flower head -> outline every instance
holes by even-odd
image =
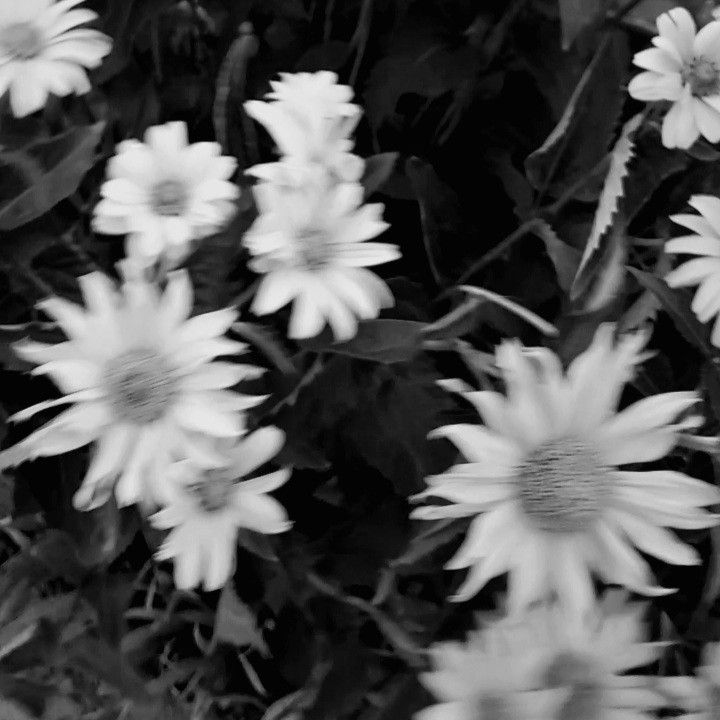
[[[237,167],[234,158],[221,155],[221,148],[217,143],[207,142],[188,144],[187,129],[184,122],[173,122],[149,128],[145,135],[145,144],[131,139],[118,144],[118,153],[109,161],[107,172],[108,179],[101,187],[102,199],[95,208],[93,226],[96,231],[108,234],[127,234],[127,255],[146,267],[162,257],[167,267],[174,267],[188,255],[191,242],[218,231],[233,215],[239,188],[229,180]]]
[[[181,589],[193,588],[202,582],[205,589],[210,591],[222,587],[233,571],[238,527],[269,534],[285,532],[290,526],[285,511],[279,503],[267,494],[284,484],[291,473],[285,469],[249,479],[241,480],[276,455],[284,440],[284,434],[277,428],[267,426],[231,444],[216,443],[223,459],[219,466],[211,469],[204,468],[189,460],[178,462],[173,466],[172,483],[167,485],[166,506],[152,517],[153,524],[162,529],[169,529],[170,533],[157,554],[158,559],[173,559],[175,563],[175,583]]]
[[[261,315],[274,312],[289,302],[294,301],[288,333],[292,338],[305,338],[317,335],[328,321],[337,339],[348,340],[357,332],[357,318],[366,319],[377,317],[381,307],[392,305],[393,299],[388,287],[378,276],[363,268],[397,259],[400,255],[397,247],[391,244],[367,241],[383,232],[389,226],[382,219],[383,206],[379,204],[363,204],[363,187],[355,183],[326,183],[323,173],[306,172],[300,175],[278,163],[269,178],[253,187],[260,214],[242,241],[253,257],[250,263],[251,269],[264,275],[252,306],[254,313]]]
[[[717,316],[711,335],[711,341],[716,347],[720,347],[720,198],[706,195],[698,195],[691,197],[689,204],[701,214],[679,214],[670,217],[674,222],[689,229],[691,234],[672,239],[666,243],[666,252],[693,255],[697,257],[682,264],[664,278],[671,287],[699,286],[691,306],[693,311],[701,322],[705,323]]]
[[[485,421],[485,426],[455,425],[439,428],[434,435],[449,438],[469,460],[427,480],[430,486],[422,496],[437,496],[451,504],[415,509],[414,516],[426,519],[447,517],[476,516],[460,549],[446,566],[453,569],[472,568],[455,599],[464,600],[473,596],[492,578],[509,570],[509,603],[513,612],[553,593],[570,609],[581,614],[595,602],[591,571],[605,580],[651,595],[668,591],[652,587],[649,567],[634,548],[670,563],[684,565],[700,562],[696,552],[664,527],[703,528],[718,522],[701,507],[720,501],[718,488],[671,470],[621,470],[618,466],[659,460],[671,450],[680,431],[697,426],[699,418],[676,419],[699,401],[694,392],[670,392],[642,399],[620,412],[615,411],[624,385],[630,379],[646,339],[642,334],[629,335],[614,344],[612,326],[603,325],[590,346],[564,373],[556,356],[545,348],[524,349],[516,342],[506,342],[497,349],[497,364],[504,378],[507,395],[486,391],[464,393]]]
[[[272,102],[252,100],[245,103],[246,112],[267,129],[287,161],[302,166],[318,163],[334,173],[340,180],[354,182],[360,179],[364,166],[362,159],[350,153],[354,144],[351,136],[361,115],[360,107],[352,103],[353,91],[349,86],[337,84],[337,74],[326,71],[313,73],[280,73],[280,81],[271,81],[272,91],[267,96]]]
[[[694,20],[686,8],[678,7],[660,15],[657,20],[658,35],[651,40],[655,47],[636,53],[633,63],[644,70],[629,83],[628,90],[632,97],[644,101],[670,101],[672,106],[664,118],[662,128],[662,143],[669,148],[689,148],[701,135],[714,144],[720,140],[720,22],[712,21],[697,32]]]
[[[207,452],[203,436],[234,438],[245,432],[243,411],[262,400],[228,390],[244,378],[256,376],[262,371],[252,366],[212,361],[218,356],[235,354],[246,346],[222,337],[235,319],[236,311],[225,309],[188,318],[192,305],[192,287],[185,271],[171,273],[163,296],[150,284],[136,280],[126,281],[119,296],[108,277],[96,272],[80,278],[86,310],[56,296],[43,301],[39,307],[56,320],[69,339],[54,345],[27,341],[15,345],[16,354],[37,366],[32,373],[48,375],[65,395],[61,399],[40,403],[16,414],[12,419],[20,422],[48,408],[66,404],[73,405],[13,447],[0,452],[0,468],[37,457],[61,454],[95,442],[94,452],[83,483],[74,499],[78,508],[102,504],[114,488],[119,504],[156,503],[172,459],[188,456],[207,467],[217,464],[217,454]]]
[[[111,48],[111,39],[98,31],[79,27],[96,19],[98,14],[88,9],[75,9],[83,0],[0,0],[0,96],[9,90],[11,110],[16,117],[24,117],[42,108],[50,92],[61,97],[72,93],[83,94],[89,92],[91,88],[85,69],[98,67]]]

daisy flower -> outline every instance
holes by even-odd
[[[387,285],[365,267],[395,260],[401,255],[396,245],[367,241],[383,232],[389,225],[382,220],[383,204],[363,204],[363,187],[356,183],[326,183],[322,173],[302,172],[303,181],[298,181],[294,172],[277,164],[279,172],[287,173],[288,181],[284,182],[277,177],[257,184],[253,189],[260,214],[243,239],[243,243],[253,257],[249,264],[251,270],[264,275],[251,308],[256,315],[272,313],[293,300],[293,306],[288,331],[291,338],[305,338],[318,335],[328,321],[337,340],[349,340],[357,331],[357,319],[376,318],[381,308],[393,305],[393,297]]]
[[[284,432],[274,427],[265,427],[222,449],[223,463],[216,468],[205,469],[187,460],[173,465],[173,484],[168,486],[167,505],[151,518],[154,526],[171,532],[156,555],[159,560],[173,559],[175,564],[175,583],[179,589],[190,589],[202,583],[205,590],[210,591],[221,588],[233,572],[238,528],[246,528],[259,533],[272,534],[284,532],[291,526],[283,506],[267,494],[286,482],[290,474],[289,468],[248,479],[240,480],[273,458],[284,443]]]
[[[485,628],[470,633],[465,642],[444,641],[430,647],[429,656],[432,668],[430,672],[422,673],[419,679],[439,702],[415,713],[415,720],[495,720],[499,718],[517,720],[555,720],[569,694],[564,689],[543,687],[543,674],[547,667],[548,650],[538,643],[526,625],[511,625],[505,621],[488,624]]]
[[[0,0],[0,96],[9,90],[11,110],[16,117],[24,117],[40,109],[45,105],[49,93],[62,97],[72,93],[83,94],[90,91],[91,87],[85,68],[97,68],[112,47],[111,39],[99,31],[79,27],[96,19],[98,14],[88,9],[75,9],[83,0]]]
[[[464,542],[446,567],[471,569],[454,600],[468,600],[492,578],[509,570],[509,605],[513,613],[554,592],[568,610],[581,614],[595,602],[591,571],[606,580],[649,595],[673,592],[653,587],[650,569],[635,548],[672,564],[688,565],[700,562],[697,553],[664,527],[697,529],[715,525],[718,519],[701,508],[720,501],[718,488],[673,470],[642,471],[618,469],[622,465],[658,461],[674,447],[679,432],[699,425],[698,417],[677,418],[700,400],[694,392],[671,392],[644,398],[620,412],[615,411],[624,385],[631,377],[646,340],[642,333],[627,335],[615,345],[612,325],[602,325],[588,349],[574,360],[565,374],[556,355],[545,348],[523,349],[517,341],[506,342],[497,349],[496,363],[504,379],[507,394],[485,391],[463,393],[483,418],[485,426],[465,424],[446,426],[434,431],[434,436],[449,438],[468,460],[426,480],[431,487],[418,497],[435,496],[450,504],[415,509],[413,516],[424,519],[474,516]]]
[[[720,348],[720,198],[707,195],[695,195],[690,198],[689,204],[701,214],[680,214],[671,216],[671,220],[689,230],[693,233],[667,241],[666,252],[699,256],[682,264],[666,275],[665,279],[669,286],[674,288],[698,285],[698,289],[693,300],[691,308],[701,322],[705,323],[717,316],[711,335],[711,343]]]
[[[280,81],[270,81],[272,91],[265,96],[273,102],[250,100],[244,106],[247,114],[264,126],[287,161],[302,166],[315,163],[321,164],[343,181],[359,181],[364,169],[364,160],[351,153],[355,142],[350,138],[361,116],[361,107],[352,103],[353,91],[351,87],[337,83],[338,77],[334,72],[322,71],[314,73],[280,73]]]
[[[55,345],[26,341],[15,345],[16,354],[37,366],[32,373],[48,375],[65,395],[59,399],[40,403],[16,414],[12,420],[21,422],[44,410],[67,404],[73,405],[13,447],[0,452],[0,469],[41,456],[58,455],[95,442],[95,447],[84,481],[73,501],[80,508],[102,505],[114,488],[120,506],[142,501],[152,503],[174,457],[189,457],[212,466],[218,459],[206,451],[201,434],[217,437],[238,437],[245,431],[242,411],[263,399],[239,395],[228,390],[246,376],[257,376],[262,371],[251,366],[212,361],[218,356],[237,353],[246,346],[222,337],[236,318],[235,310],[224,309],[189,318],[193,291],[185,271],[171,273],[163,296],[150,283],[126,280],[119,295],[108,277],[96,272],[80,278],[86,309],[55,296],[41,302],[39,307],[57,321],[68,340]]]
[[[519,720],[644,720],[654,717],[646,712],[663,705],[663,697],[650,689],[648,677],[621,674],[657,661],[664,644],[643,642],[643,629],[640,621],[641,607],[625,606],[613,614],[605,612],[606,602],[602,607],[584,618],[582,622],[571,622],[554,606],[542,606],[517,619],[504,618],[469,636],[468,643],[445,642],[429,649],[434,671],[421,676],[421,681],[442,702],[416,714],[417,720],[494,720],[498,718],[511,718]]]
[[[221,155],[220,145],[212,142],[188,143],[187,128],[184,122],[172,122],[146,130],[144,144],[134,139],[118,143],[118,152],[109,162],[107,170],[108,178],[101,188],[102,199],[94,209],[93,230],[106,234],[127,234],[126,255],[145,266],[152,265],[162,256],[166,267],[174,267],[189,254],[191,241],[217,232],[233,215],[240,188],[229,181],[236,169],[236,159]]]
[[[669,101],[673,104],[664,118],[662,126],[662,143],[669,148],[689,148],[701,135],[712,143],[720,142],[720,22],[712,21],[697,32],[694,20],[686,8],[678,7],[660,15],[657,20],[658,35],[651,40],[655,47],[636,53],[633,63],[644,70],[629,83],[628,90],[633,98],[643,101]]]

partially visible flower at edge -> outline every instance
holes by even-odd
[[[79,27],[98,18],[97,13],[88,9],[72,9],[84,0],[0,0],[0,95],[9,92],[11,110],[16,117],[24,117],[39,110],[45,105],[49,93],[62,97],[73,93],[83,94],[92,90],[85,68],[96,68],[112,48],[112,39],[97,30]]]
[[[669,148],[689,148],[701,135],[712,143],[720,142],[720,21],[711,21],[697,32],[694,20],[685,8],[677,7],[659,16],[657,20],[658,35],[651,40],[655,47],[636,53],[633,63],[644,70],[629,83],[628,90],[633,98],[643,101],[670,101],[672,105],[662,121],[662,143]]]
[[[105,503],[114,488],[120,506],[139,502],[155,505],[172,459],[188,456],[210,468],[218,463],[217,454],[208,452],[202,435],[236,438],[245,432],[243,411],[263,400],[228,390],[244,378],[257,376],[263,371],[255,366],[212,361],[218,356],[237,354],[247,346],[223,337],[236,318],[235,310],[224,309],[188,318],[192,307],[192,288],[185,270],[172,273],[162,296],[153,285],[136,280],[124,282],[119,296],[109,278],[97,272],[79,278],[87,309],[55,296],[40,302],[39,307],[57,321],[68,340],[54,345],[25,340],[15,345],[16,354],[37,366],[32,374],[48,375],[64,394],[60,399],[41,402],[9,418],[17,423],[53,407],[73,405],[15,445],[0,452],[0,469],[40,457],[62,454],[95,442],[89,467],[74,500],[77,507],[86,508]]]
[[[116,155],[108,162],[107,177],[101,188],[102,199],[94,209],[93,227],[95,231],[106,234],[127,234],[126,249],[128,257],[143,266],[150,266],[160,259],[166,269],[177,266],[190,252],[193,242],[218,231],[233,216],[240,189],[230,180],[237,166],[236,159],[221,155],[221,146],[213,141],[188,144],[187,128],[185,122],[171,122],[147,129],[144,143],[137,140],[127,140],[118,144]]]
[[[156,527],[171,531],[155,556],[160,560],[173,559],[175,566],[175,583],[179,589],[189,589],[202,583],[205,590],[212,591],[222,587],[233,572],[238,528],[245,528],[262,534],[273,534],[285,532],[291,525],[281,504],[268,495],[287,481],[291,470],[284,469],[248,479],[243,479],[275,456],[284,441],[284,433],[276,427],[264,427],[230,444],[220,441],[213,442],[224,460],[217,468],[207,469],[187,460],[176,463],[172,466],[163,508],[150,519]]]

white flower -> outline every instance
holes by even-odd
[[[471,568],[455,599],[464,600],[473,596],[492,578],[509,570],[509,602],[512,613],[554,592],[568,610],[582,613],[595,602],[591,571],[604,579],[650,595],[669,591],[650,587],[652,573],[635,548],[673,564],[688,565],[700,562],[696,551],[663,528],[705,528],[718,522],[701,507],[720,502],[720,492],[713,486],[672,470],[620,470],[615,466],[656,461],[672,450],[679,432],[698,425],[699,418],[675,419],[699,401],[695,392],[671,392],[644,398],[618,413],[616,408],[625,383],[631,378],[646,338],[641,334],[628,335],[615,344],[612,325],[601,326],[589,348],[564,373],[558,357],[545,348],[523,349],[516,341],[503,343],[497,350],[497,364],[504,378],[507,395],[489,391],[463,393],[482,416],[485,426],[459,424],[440,428],[433,434],[450,439],[469,461],[427,480],[431,488],[422,494],[446,499],[451,504],[416,509],[413,516],[425,519],[475,516],[462,546],[447,565],[448,569]]]
[[[233,572],[238,528],[246,528],[260,533],[271,534],[284,532],[291,526],[283,506],[267,494],[284,484],[290,475],[288,468],[250,479],[238,481],[274,457],[284,442],[284,434],[278,428],[268,427],[258,430],[222,451],[223,464],[208,471],[189,461],[177,462],[173,468],[174,485],[168,485],[167,506],[150,518],[156,527],[171,530],[156,557],[161,560],[175,559],[175,582],[178,588],[188,589],[203,583],[204,589],[210,591],[222,587]]]
[[[252,366],[211,361],[218,356],[237,353],[246,346],[222,337],[236,318],[235,310],[224,309],[188,318],[192,305],[192,287],[185,271],[172,272],[162,297],[153,285],[126,280],[118,297],[109,278],[98,272],[79,278],[87,310],[56,296],[42,301],[39,307],[57,321],[69,340],[53,345],[27,341],[15,345],[18,356],[38,365],[33,374],[47,374],[65,395],[59,399],[37,404],[13,416],[14,421],[22,421],[48,408],[69,404],[73,405],[13,447],[0,453],[0,468],[40,456],[61,454],[97,442],[83,484],[74,499],[78,507],[96,506],[107,499],[116,480],[115,493],[120,505],[155,501],[171,461],[177,457],[188,457],[211,466],[217,463],[216,454],[208,453],[199,434],[221,437],[238,437],[245,431],[243,410],[263,400],[227,390],[245,377],[257,376],[261,370]]]
[[[102,199],[95,208],[93,226],[96,231],[108,234],[128,234],[126,251],[129,257],[149,266],[162,256],[167,267],[173,267],[183,260],[190,250],[190,242],[216,232],[231,218],[235,208],[234,202],[239,195],[239,188],[229,180],[236,168],[236,160],[222,155],[218,143],[208,142],[188,144],[186,124],[182,122],[173,122],[149,128],[145,135],[145,143],[129,140],[119,143],[117,154],[110,160],[107,170],[108,179],[101,187]]]
[[[666,243],[666,251],[670,253],[686,254],[700,256],[682,264],[666,275],[665,280],[672,288],[699,285],[692,303],[692,310],[703,324],[717,316],[711,335],[711,343],[720,348],[720,198],[707,195],[696,195],[691,197],[689,204],[701,214],[680,214],[671,216],[671,220],[691,230],[693,234],[672,239]]]
[[[361,117],[361,108],[352,103],[353,91],[349,86],[337,84],[338,77],[334,72],[322,71],[314,73],[280,73],[281,81],[271,81],[272,92],[267,95],[274,102],[249,101],[244,104],[246,112],[265,127],[288,162],[302,166],[318,162],[343,181],[358,181],[364,169],[364,161],[351,153],[354,143],[350,137]]]
[[[715,720],[720,706],[720,642],[709,642],[703,648],[700,666],[696,669],[696,676],[678,677],[663,677],[659,679],[659,687],[675,705],[687,711],[680,717],[684,720]]]
[[[253,257],[249,264],[251,269],[264,275],[252,305],[252,311],[259,315],[275,312],[290,301],[294,301],[288,332],[291,338],[305,338],[317,335],[328,321],[337,339],[346,341],[357,333],[357,318],[365,319],[376,318],[381,308],[392,305],[393,297],[383,280],[363,267],[392,261],[401,255],[395,245],[366,241],[383,232],[389,226],[382,219],[383,206],[379,204],[363,204],[363,187],[355,183],[326,183],[321,173],[303,172],[299,181],[294,172],[277,163],[272,179],[257,184],[253,189],[260,214],[242,241]],[[285,174],[288,182],[280,180]]]
[[[49,92],[61,97],[72,93],[83,94],[89,92],[91,88],[85,68],[96,68],[110,51],[112,43],[111,39],[99,31],[78,27],[96,19],[98,14],[88,9],[72,9],[84,0],[0,0],[0,96],[9,90],[11,110],[16,117],[24,117],[42,108],[45,104]]]
[[[417,713],[417,720],[612,720],[648,720],[652,716],[644,711],[663,706],[663,697],[649,688],[649,676],[622,676],[624,672],[656,662],[664,644],[643,642],[643,630],[640,620],[641,606],[624,606],[614,613],[607,612],[608,602],[578,622],[572,622],[555,606],[542,606],[518,618],[507,618],[488,624],[483,630],[469,634],[467,643],[443,642],[429,648],[433,671],[421,675],[420,680],[441,702]]]
[[[501,621],[469,634],[466,642],[446,641],[431,646],[429,653],[433,671],[420,674],[420,680],[439,702],[420,711],[413,717],[417,720],[555,720],[568,695],[563,689],[543,687],[543,674],[547,666],[548,653],[546,648],[535,640],[535,629],[526,625],[512,625]]]
[[[634,64],[646,70],[633,78],[628,87],[631,96],[641,101],[672,101],[672,106],[664,118],[662,128],[662,143],[669,148],[689,148],[701,135],[712,143],[720,142],[720,22],[712,21],[697,32],[693,18],[685,8],[677,7],[657,17],[658,35],[651,40],[655,47],[637,53],[634,58]]]

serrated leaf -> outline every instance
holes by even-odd
[[[633,156],[633,135],[640,125],[643,115],[637,114],[625,123],[611,154],[610,165],[603,187],[594,218],[593,223],[570,294],[572,298],[577,297],[577,291],[581,284],[580,279],[594,253],[598,250],[602,237],[610,227],[617,211],[619,202],[623,194],[624,180],[628,172],[627,167]]]
[[[707,358],[713,357],[714,352],[709,342],[707,328],[700,323],[692,311],[690,305],[690,300],[685,292],[671,289],[662,279],[636,268],[628,267],[628,271],[637,279],[641,286],[649,290],[658,298],[664,309],[670,316],[675,326],[685,339]]]
[[[8,199],[0,205],[0,230],[11,230],[27,223],[42,215],[76,190],[86,173],[95,162],[95,149],[103,133],[105,124],[101,122],[88,127],[77,127],[50,139],[36,142],[20,151],[0,155],[0,185],[20,173],[24,180],[13,194],[3,193]]]
[[[528,178],[535,187],[556,196],[590,172],[605,156],[616,121],[624,101],[623,85],[627,71],[628,59],[627,39],[621,34],[613,33],[604,38],[572,94],[559,121],[542,146],[529,155],[525,163]]]

